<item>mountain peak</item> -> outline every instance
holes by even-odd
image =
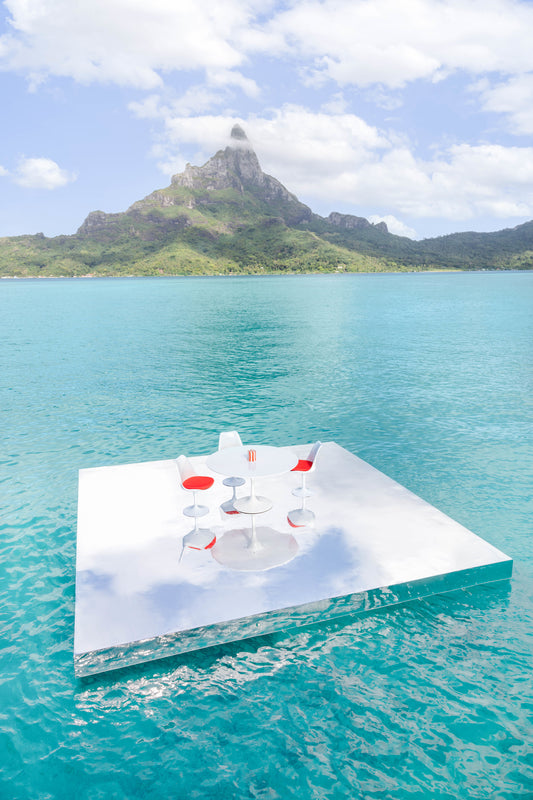
[[[285,213],[278,212],[297,221],[310,218],[311,210],[303,204],[278,181],[262,171],[259,161],[242,127],[236,123],[231,130],[229,146],[219,151],[201,167],[187,165],[185,171],[172,177],[172,186],[179,186],[201,192],[231,189],[238,191],[242,196],[246,192],[250,192],[263,201],[269,203],[276,202],[287,206]]]
[[[248,142],[248,139],[242,127],[237,123],[232,127],[231,134],[231,140],[244,141]]]
[[[246,134],[243,128],[237,123],[232,126],[229,145],[232,151],[242,151],[251,153],[257,161],[257,158]]]

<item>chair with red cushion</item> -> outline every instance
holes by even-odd
[[[177,465],[180,476],[181,485],[184,490],[192,492],[194,504],[183,509],[183,514],[189,517],[193,517],[195,521],[194,529],[183,538],[180,560],[185,546],[194,549],[200,550],[212,548],[216,541],[216,536],[208,529],[199,529],[198,524],[198,518],[204,516],[209,513],[209,507],[197,504],[196,493],[211,488],[214,482],[213,477],[197,474],[188,458],[181,454],[177,460]]]
[[[208,529],[199,528],[195,524],[195,528],[183,537],[182,544],[182,552],[179,559],[181,562],[181,558],[185,546],[195,550],[208,550],[214,546],[216,542],[216,534]]]
[[[224,479],[222,482],[225,485],[233,488],[233,493],[230,499],[221,504],[222,511],[227,514],[238,514],[239,512],[235,509],[234,504],[236,498],[236,488],[245,484],[245,479],[241,477],[231,476]],[[227,432],[221,432],[219,436],[219,440],[218,451],[232,447],[242,447],[241,437],[237,431],[229,431]]]
[[[292,527],[300,527],[314,523],[315,516],[313,512],[306,508],[306,499],[313,494],[306,486],[306,476],[316,468],[316,460],[322,444],[319,440],[313,446],[305,459],[300,459],[292,471],[301,473],[302,478],[301,485],[292,491],[293,495],[302,499],[302,504],[300,508],[290,511],[287,518],[289,523]]]
[[[193,505],[187,507],[183,509],[183,513],[187,516],[197,518],[206,515],[209,511],[207,506],[198,505],[196,498],[196,491],[204,491],[212,487],[214,480],[211,476],[198,475],[194,469],[189,459],[184,455],[180,455],[177,461],[177,465],[180,477],[182,488],[193,493]]]

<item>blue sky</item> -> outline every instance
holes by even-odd
[[[7,0],[0,7],[0,84],[2,91],[0,170],[0,237],[42,231],[48,236],[74,233],[90,210],[122,211],[138,199],[163,186],[189,162],[200,165],[227,143],[233,122],[242,124],[265,170],[322,216],[334,210],[386,221],[393,232],[420,238],[464,230],[497,230],[533,219],[533,2],[525,0],[299,0],[286,2],[263,0],[41,0]]]

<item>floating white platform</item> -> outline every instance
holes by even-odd
[[[205,456],[190,459],[199,473],[214,476],[216,484],[199,498],[212,510],[198,522],[216,534],[218,543],[211,549],[200,551],[186,548],[180,561],[183,537],[195,522],[181,513],[192,499],[181,487],[175,460],[169,460],[80,470],[78,518],[74,663],[77,676],[84,676],[223,643],[357,613],[440,592],[510,578],[513,564],[510,558],[391,479],[333,442],[322,445],[316,469],[306,480],[313,494],[306,502],[317,518],[313,528],[291,528],[286,515],[300,503],[290,492],[301,483],[301,474],[291,472],[276,478],[257,478],[257,490],[272,500],[273,509],[255,517],[260,551],[249,552],[250,515],[223,515],[218,506],[231,496],[231,489],[222,485],[223,477],[208,470]],[[306,457],[311,445],[288,447],[299,459]],[[238,497],[247,494],[247,486],[238,489]]]

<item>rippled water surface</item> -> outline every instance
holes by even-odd
[[[488,273],[184,279],[0,281],[1,370],[0,597],[0,797],[9,799],[206,798],[318,798],[533,798],[533,274]],[[238,428],[243,438],[278,445],[334,439],[515,558],[513,580],[442,595],[358,617],[219,647],[81,681],[74,679],[72,662],[74,605],[77,472],[78,468],[174,457],[181,452],[205,453],[216,449],[220,429]]]

